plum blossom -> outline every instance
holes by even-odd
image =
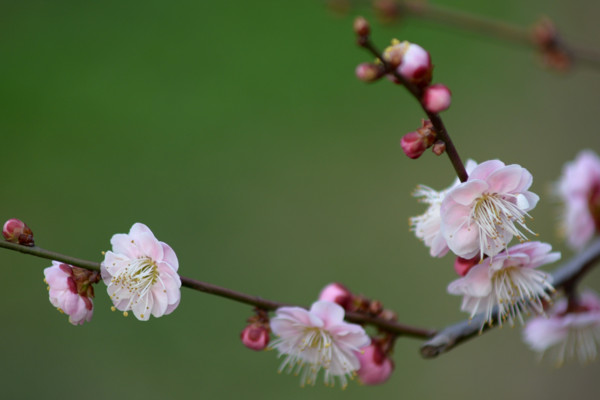
[[[484,314],[484,323],[492,324],[495,316],[494,307],[497,307],[497,318],[501,326],[507,319],[512,326],[516,317],[523,324],[522,314],[531,311],[538,313],[543,313],[543,301],[550,301],[550,297],[547,292],[553,292],[550,275],[536,269],[540,266],[557,261],[560,257],[560,253],[552,252],[549,244],[537,242],[528,242],[513,246],[493,258],[486,258],[479,264],[471,268],[465,276],[450,283],[448,289],[449,294],[463,295],[461,310],[470,313],[470,319],[480,312]]]
[[[282,307],[276,310],[276,316],[271,319],[271,331],[279,337],[269,346],[278,350],[280,356],[285,354],[285,358],[279,369],[280,372],[287,368],[288,373],[293,371],[300,375],[302,387],[306,384],[314,385],[320,370],[324,368],[324,383],[329,386],[333,386],[337,376],[343,388],[347,386],[348,378],[352,379],[353,373],[361,367],[354,352],[370,344],[370,339],[361,326],[344,322],[344,309],[337,304],[329,301],[316,301],[309,311],[299,307]]]
[[[323,288],[319,295],[318,300],[324,300],[333,302],[338,304],[343,307],[345,311],[350,311],[353,306],[354,296],[346,287],[339,283],[335,282],[329,284]]]
[[[514,235],[523,242],[527,237],[523,231],[534,234],[525,224],[525,217],[530,216],[527,212],[535,207],[539,199],[537,195],[527,190],[532,185],[532,176],[527,170],[516,164],[507,166],[499,160],[491,160],[480,164],[469,174],[468,180],[452,188],[443,199],[441,206],[441,230],[449,248],[458,256],[467,259],[472,258],[479,254],[482,259],[484,254],[492,257],[506,248]]]
[[[157,240],[150,229],[142,223],[135,223],[128,234],[115,234],[111,239],[112,251],[107,251],[104,260],[101,265],[102,278],[108,287],[107,291],[116,309],[123,311],[125,316],[131,309],[138,320],[148,320],[151,314],[155,317],[169,314],[177,307],[180,301],[180,293],[181,281],[177,273],[178,267],[178,259],[170,246]]]
[[[99,278],[97,272],[87,270],[75,267],[56,261],[52,261],[52,266],[44,269],[44,281],[48,286],[50,303],[55,306],[60,312],[69,315],[69,322],[74,325],[82,325],[85,321],[90,322],[93,315],[93,304],[92,299],[94,295],[92,284],[97,282]]]
[[[570,247],[577,250],[581,250],[600,229],[600,158],[590,150],[584,150],[578,154],[577,158],[563,167],[562,175],[556,187],[556,191],[564,203],[564,210],[561,226]]]
[[[528,321],[523,333],[524,340],[531,348],[542,356],[546,354],[560,367],[565,361],[577,359],[582,363],[586,363],[596,358],[600,341],[600,299],[594,292],[588,291],[582,294],[578,300],[575,309],[569,310],[567,299],[560,299],[549,313],[549,318],[537,317]]]
[[[425,185],[419,185],[412,195],[418,198],[420,202],[430,204],[424,214],[409,219],[409,225],[416,236],[424,242],[426,246],[430,248],[430,255],[433,257],[443,257],[449,250],[446,240],[441,231],[441,217],[440,210],[442,202],[450,190],[459,185],[460,181],[456,178],[454,183],[449,187],[439,192]],[[464,167],[469,174],[478,164],[474,161],[469,159]]]

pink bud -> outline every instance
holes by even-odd
[[[378,342],[374,341],[370,345],[363,348],[360,351],[355,353],[360,363],[360,367],[357,373],[361,382],[366,385],[375,385],[383,383],[390,377],[394,367],[393,361],[387,357]]]
[[[372,82],[378,79],[383,75],[383,71],[381,66],[371,63],[360,63],[356,68],[355,72],[357,77],[361,80],[365,82]]]
[[[429,53],[419,45],[411,43],[405,53],[401,63],[397,70],[402,76],[411,82],[421,85],[427,85],[431,80],[433,66],[432,65]]]
[[[319,296],[318,300],[324,300],[334,302],[338,304],[343,307],[347,311],[351,310],[352,305],[354,296],[347,288],[342,285],[338,283],[331,283],[324,288],[321,292]]]
[[[6,240],[13,243],[16,243],[27,246],[34,246],[33,234],[31,230],[25,223],[20,220],[16,219],[10,219],[4,224],[3,231],[3,235]]]
[[[443,154],[444,153],[446,149],[446,145],[444,141],[439,140],[437,141],[436,141],[432,147],[432,151],[437,155],[439,156]]]
[[[258,351],[262,350],[266,348],[269,342],[269,329],[263,325],[259,323],[253,323],[245,327],[240,336],[243,344],[248,348]]]
[[[461,257],[457,257],[454,264],[454,268],[458,275],[463,276],[467,274],[469,270],[480,262],[480,256],[478,255],[471,259],[465,259]]]
[[[370,26],[368,22],[364,17],[360,16],[358,16],[354,21],[353,28],[356,34],[360,36],[368,36],[370,33]]]
[[[423,96],[422,100],[423,104],[427,111],[434,113],[438,113],[445,110],[449,108],[451,101],[451,93],[449,89],[445,85],[441,84],[436,84],[428,87],[424,90]]]
[[[406,155],[410,158],[413,159],[420,157],[427,148],[422,136],[417,132],[409,132],[402,137],[401,142],[401,146]]]

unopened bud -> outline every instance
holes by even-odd
[[[423,152],[433,144],[437,135],[430,121],[423,121],[421,128],[414,132],[410,132],[403,136],[401,140],[401,146],[406,155],[410,158],[415,159],[421,156]]]
[[[353,28],[355,33],[359,36],[368,36],[370,33],[370,26],[368,22],[364,17],[360,16],[358,16],[354,21]]]
[[[545,64],[550,67],[562,72],[569,69],[572,61],[570,56],[561,45],[558,32],[553,22],[549,18],[544,17],[532,28],[533,39],[538,46]]]
[[[357,66],[355,71],[357,78],[365,82],[372,82],[380,78],[383,74],[383,70],[381,66],[373,63],[362,63]]]
[[[331,283],[324,288],[319,295],[318,300],[324,300],[333,302],[343,307],[346,311],[350,311],[352,309],[354,296],[346,287],[338,283]]]
[[[472,268],[480,262],[480,256],[478,255],[473,258],[469,259],[465,259],[461,257],[457,257],[454,264],[454,268],[458,275],[465,276],[471,268]]]
[[[355,352],[360,364],[360,367],[357,373],[359,380],[366,385],[375,385],[383,383],[390,377],[394,369],[394,363],[384,352],[379,342],[374,340],[369,346],[362,348],[360,352]]]
[[[427,111],[434,113],[438,113],[447,109],[448,109],[451,103],[451,93],[448,87],[442,84],[436,84],[427,87],[423,93],[422,101],[423,105]]]
[[[429,53],[419,45],[411,43],[410,44],[403,57],[402,62],[397,68],[397,72],[403,76],[407,80],[420,86],[426,86],[431,80],[433,67]]]
[[[21,245],[30,246],[30,247],[35,245],[34,243],[33,234],[31,230],[25,223],[18,219],[10,219],[6,221],[3,227],[3,235],[6,240],[13,243],[17,243]]]
[[[369,305],[369,313],[373,314],[374,315],[379,315],[383,310],[383,306],[381,302],[377,300],[373,300],[375,301],[371,301]]]
[[[437,141],[436,141],[432,147],[432,149],[433,153],[439,156],[443,154],[444,153],[446,149],[446,145],[444,141],[439,140]]]
[[[266,348],[269,342],[269,329],[261,323],[253,323],[245,327],[240,336],[243,344],[248,348],[258,351],[262,350]]]

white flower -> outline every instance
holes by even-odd
[[[600,300],[594,292],[588,291],[583,293],[578,300],[577,308],[568,311],[568,302],[564,298],[556,304],[550,312],[549,318],[541,317],[534,318],[528,321],[523,333],[525,342],[535,351],[543,355],[547,354],[559,367],[566,360],[578,359],[582,363],[586,363],[596,358],[600,341]]]
[[[354,372],[361,366],[354,352],[370,343],[370,339],[361,326],[344,322],[344,309],[336,303],[325,301],[316,301],[309,311],[299,307],[284,307],[277,309],[275,317],[271,319],[271,328],[273,333],[279,337],[269,346],[278,350],[280,355],[286,355],[279,371],[286,369],[301,375],[301,385],[309,384],[314,385],[320,370],[324,368],[324,381],[326,385],[334,385],[336,376],[340,381],[342,387],[346,387],[348,378],[352,379]]]
[[[501,325],[507,319],[512,326],[516,317],[523,324],[522,314],[531,311],[538,313],[543,313],[542,299],[549,302],[550,298],[546,291],[554,291],[550,281],[551,276],[541,271],[536,270],[537,267],[556,261],[561,257],[559,252],[550,253],[552,247],[548,244],[537,242],[526,242],[512,247],[492,258],[486,258],[479,264],[471,268],[465,276],[450,283],[448,287],[448,292],[456,295],[464,295],[461,310],[471,313],[471,318],[479,313],[484,313],[484,321],[492,325],[494,314],[494,306],[498,306],[498,321]]]
[[[156,239],[150,229],[145,224],[135,223],[128,234],[114,234],[111,240],[113,251],[106,252],[105,259],[101,265],[102,278],[108,287],[108,293],[116,309],[126,312],[131,309],[138,320],[148,320],[151,314],[156,318],[170,313],[179,305],[181,282],[178,273],[178,260],[174,252],[169,245]]]

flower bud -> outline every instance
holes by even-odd
[[[422,99],[423,105],[427,111],[434,113],[438,113],[445,110],[449,108],[451,101],[451,93],[449,89],[445,85],[441,84],[436,84],[428,87],[424,90]]]
[[[368,36],[370,33],[370,26],[368,22],[364,17],[360,16],[358,16],[354,21],[353,28],[355,32],[358,36]]]
[[[400,65],[403,59],[404,55],[408,49],[410,45],[410,43],[406,41],[401,42],[396,39],[392,39],[392,44],[385,49],[383,53],[383,59],[391,65],[391,66],[396,67]]]
[[[333,302],[338,304],[343,307],[348,312],[352,307],[354,297],[352,293],[344,286],[338,283],[331,283],[324,288],[319,295],[318,300],[324,300]]]
[[[432,149],[433,153],[439,156],[443,154],[444,153],[446,149],[446,145],[444,141],[439,140],[437,141],[436,141],[432,147]]]
[[[457,257],[454,264],[454,268],[457,274],[461,276],[465,276],[471,268],[477,265],[480,261],[480,254],[470,259],[466,259],[461,257]]]
[[[433,144],[436,138],[436,133],[430,121],[424,121],[422,123],[422,127],[418,129],[414,132],[410,132],[403,136],[401,140],[401,146],[406,155],[410,158],[415,159],[421,156],[425,150]]]
[[[4,224],[2,234],[6,240],[13,243],[17,243],[21,245],[30,246],[34,246],[33,234],[31,230],[25,223],[20,220],[16,219],[10,219]]]
[[[375,385],[383,383],[390,377],[395,365],[392,360],[388,358],[378,341],[374,340],[371,344],[361,349],[361,351],[355,353],[360,363],[360,367],[357,373],[361,382],[366,385]]]
[[[240,336],[243,344],[248,348],[258,351],[262,350],[266,348],[269,342],[269,328],[260,323],[252,323],[245,327]]]
[[[431,80],[433,67],[429,53],[419,45],[410,43],[403,57],[402,62],[397,68],[397,72],[409,81],[420,86],[426,86]]]
[[[356,68],[355,72],[357,77],[361,80],[365,82],[372,82],[380,78],[383,74],[383,70],[381,66],[373,63],[360,63]]]

